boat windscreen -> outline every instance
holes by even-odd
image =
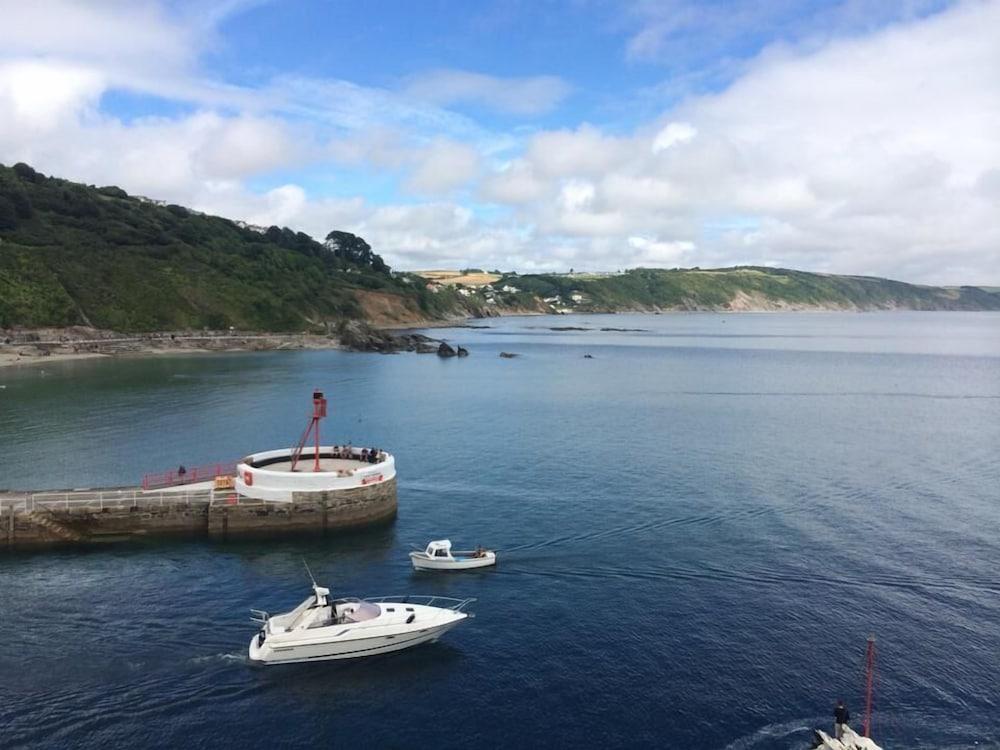
[[[379,616],[381,612],[380,607],[376,604],[368,602],[361,602],[348,617],[355,622],[360,622],[373,619]]]

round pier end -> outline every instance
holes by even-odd
[[[256,453],[248,456],[238,463],[234,487],[239,496],[273,502],[292,502],[322,493],[333,499],[337,493],[355,494],[349,491],[383,485],[395,487],[394,479],[396,474],[393,456],[385,451],[378,451],[375,463],[370,462],[360,448],[349,449],[333,446],[320,446],[318,460],[315,448],[303,449],[299,455],[292,448]]]

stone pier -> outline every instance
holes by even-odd
[[[137,489],[88,490],[38,493],[0,493],[0,548],[17,549],[58,545],[81,545],[151,537],[185,536],[223,539],[244,536],[266,537],[290,533],[312,532],[319,533],[386,523],[394,519],[397,511],[397,488],[395,475],[376,483],[332,491],[294,492],[291,502],[270,502],[240,496],[231,491],[147,492]]]

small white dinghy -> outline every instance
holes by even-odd
[[[424,551],[414,551],[409,553],[414,568],[421,570],[462,570],[492,566],[496,564],[496,555],[494,551],[481,548],[474,550],[452,552],[450,540],[436,540],[429,543]]]

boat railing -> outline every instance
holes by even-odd
[[[251,609],[251,620],[258,623],[262,624],[266,624],[270,617],[269,613],[263,610]]]
[[[389,595],[391,596],[369,597],[362,601],[379,604],[384,603],[416,604],[426,606],[440,606],[458,612],[478,600],[473,597],[463,599],[454,597],[421,595]]]

